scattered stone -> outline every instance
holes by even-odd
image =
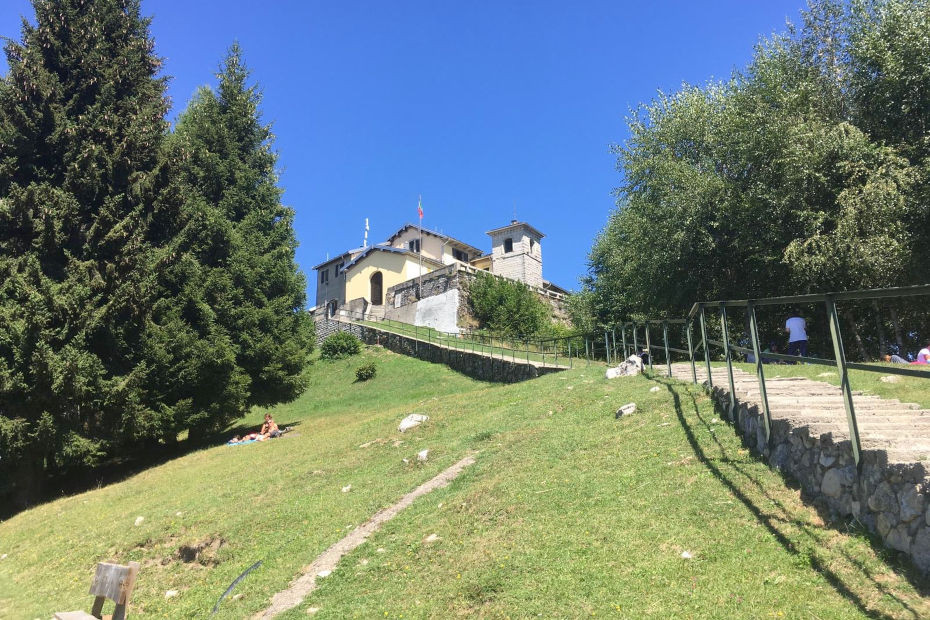
[[[320,611],[320,608],[316,607],[310,607],[306,610],[308,615],[313,615]]]
[[[144,521],[146,519],[142,516],[138,516],[135,520],[134,525],[136,526],[140,526]]]
[[[898,383],[901,381],[901,377],[897,375],[888,375],[880,377],[880,381],[884,383]]]
[[[239,600],[244,597],[244,593],[238,593],[231,597],[231,600]]]
[[[358,447],[361,449],[364,449],[376,444],[381,444],[385,442],[385,440],[381,438],[377,438],[359,445]]]
[[[383,548],[379,548],[375,550],[377,551],[375,552],[380,553],[384,553],[387,551]]]
[[[662,389],[658,386],[652,386],[654,387],[650,388],[650,392],[654,393],[657,392],[658,392]]]
[[[418,451],[417,458],[418,462],[425,462],[428,460],[428,456],[429,450],[425,449],[419,452]]]
[[[437,534],[433,533],[426,537],[423,542],[426,543],[432,543],[437,541],[441,539],[440,538]]]
[[[683,551],[681,555],[682,559],[692,559],[693,555],[688,551]]]
[[[615,415],[615,418],[619,418],[623,416],[630,415],[636,411],[636,403],[629,403],[624,405],[618,409]]]
[[[175,513],[176,514],[174,515],[179,517],[183,515],[183,512],[179,511]]]
[[[715,418],[712,418],[710,422],[711,424],[715,424],[719,423],[719,419]]]
[[[659,425],[657,426],[662,427],[668,426],[672,423],[666,422]]]
[[[410,429],[414,428],[429,420],[429,416],[414,413],[407,416],[402,420],[398,428],[399,432],[405,432]]]
[[[835,376],[838,374],[834,372],[822,372],[824,373],[820,373],[816,376],[821,377],[826,377]]]
[[[177,597],[180,593],[178,590],[169,590],[165,592],[165,599],[169,599]]]
[[[567,385],[566,390],[573,390],[573,386],[568,386]]]
[[[363,566],[367,565],[369,564],[369,560],[366,558],[364,558],[360,560],[359,564]]]
[[[330,575],[333,572],[330,570],[324,570],[317,573],[317,577],[320,578],[324,578]]]
[[[6,559],[8,556],[9,555],[5,553],[1,555],[0,556],[0,560]]]
[[[636,355],[631,355],[628,359],[615,368],[608,368],[605,374],[607,379],[611,379],[624,376],[632,376],[640,374],[642,372],[643,368],[642,360]]]
[[[405,464],[409,464],[410,460],[407,458],[403,458],[402,461]]]
[[[350,484],[345,486],[340,490],[344,493],[347,493],[351,491],[352,487],[352,485]]]

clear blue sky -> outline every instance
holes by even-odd
[[[285,203],[297,210],[298,261],[308,276],[309,303],[315,293],[313,265],[362,242],[364,218],[370,218],[372,242],[382,241],[406,222],[415,222],[417,196],[422,193],[425,225],[489,251],[488,230],[508,223],[514,212],[547,235],[542,244],[545,279],[576,290],[592,241],[615,204],[612,191],[621,181],[608,145],[627,140],[625,117],[638,104],[681,85],[725,77],[748,61],[759,38],[784,29],[786,18],[797,22],[805,0],[743,0],[628,2],[431,1],[207,0],[143,0],[143,11],[151,17],[157,53],[165,58],[175,119],[199,85],[216,83],[213,75],[229,44],[236,38],[264,94],[263,117],[274,124]],[[0,35],[19,39],[19,15],[33,15],[28,0],[2,0]]]

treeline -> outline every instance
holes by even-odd
[[[849,3],[817,0],[802,14],[800,25],[760,43],[750,64],[722,82],[689,86],[640,106],[629,122],[631,137],[625,145],[614,147],[623,181],[617,191],[618,205],[590,251],[588,276],[573,308],[580,323],[608,325],[632,317],[682,316],[694,301],[785,295],[926,283],[930,280],[930,8],[928,0],[860,0]],[[921,304],[901,305],[910,323],[903,333],[895,315],[896,338],[905,349],[916,330],[927,334],[926,297]],[[880,316],[850,319],[884,343],[888,310]]]
[[[182,431],[195,441],[244,415],[250,407],[292,400],[306,387],[303,372],[313,342],[312,323],[305,311],[305,281],[294,261],[293,211],[281,204],[270,127],[260,121],[260,92],[250,83],[239,46],[233,45],[221,67],[218,89],[202,88],[169,132],[166,81],[138,0],[34,0],[35,20],[23,22],[21,41],[8,41],[5,48],[9,70],[0,83],[0,504],[21,506],[36,498],[46,477],[86,468],[176,442]]]

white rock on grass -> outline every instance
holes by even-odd
[[[165,598],[168,599],[174,598],[178,596],[180,594],[178,590],[169,590],[165,592]]]
[[[8,556],[9,555],[5,553],[1,555],[0,556],[0,560],[6,559]]]
[[[636,411],[636,403],[629,403],[624,405],[618,409],[615,415],[616,418],[632,414]]]
[[[426,462],[428,459],[429,449],[425,449],[417,453],[417,460],[420,462]]]
[[[134,524],[135,526],[139,526],[143,523],[145,518],[142,516],[138,516],[135,520]]]
[[[655,387],[650,388],[650,392],[656,393],[654,392],[658,392],[662,389],[658,386],[653,386]]]
[[[686,559],[693,559],[693,555],[687,550],[682,552],[681,557],[681,558]]]
[[[881,382],[886,383],[897,383],[901,381],[901,377],[897,375],[889,375],[887,376],[882,376],[880,379]]]
[[[352,485],[350,484],[345,486],[340,490],[344,493],[347,493],[351,491],[352,487]]]
[[[399,423],[398,431],[403,433],[410,429],[414,428],[429,420],[429,416],[414,413],[407,416]]]
[[[320,578],[324,578],[329,576],[332,572],[331,570],[324,570],[317,573],[317,577]]]
[[[309,615],[313,615],[319,612],[321,608],[315,607],[309,607],[306,613]]]
[[[423,542],[426,543],[432,543],[437,541],[441,539],[440,538],[437,534],[433,533],[426,537]]]

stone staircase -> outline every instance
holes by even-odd
[[[930,472],[930,410],[922,409],[919,405],[865,394],[854,390],[853,398],[862,451],[882,451],[888,463],[922,463]],[[834,443],[849,440],[849,435],[846,414],[841,389],[837,386],[800,377],[765,378],[772,425],[786,426],[785,431],[804,428],[811,437],[819,437],[829,434]],[[734,368],[734,383],[738,408],[762,409],[757,376]],[[726,367],[712,367],[712,377],[715,391],[722,402],[729,403],[729,385]],[[689,383],[692,379],[690,363],[681,363],[672,365],[672,377]],[[696,366],[697,382],[706,383],[706,366]]]

